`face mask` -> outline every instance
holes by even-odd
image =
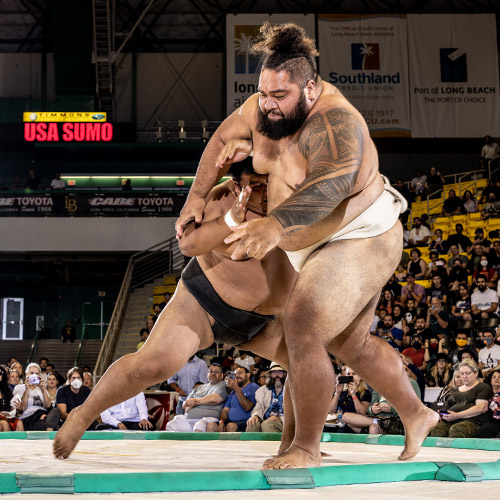
[[[491,338],[485,338],[484,341],[485,345],[489,346],[490,345],[493,343],[493,339]]]
[[[71,386],[76,389],[79,389],[82,385],[82,381],[80,379],[76,379],[71,382]]]
[[[485,260],[481,260],[480,262],[482,266],[486,267],[488,263],[489,262]]]
[[[437,342],[434,342],[430,343],[431,350],[432,349],[437,349],[439,345]]]
[[[415,350],[419,350],[420,349],[422,345],[419,341],[413,343],[413,347]]]
[[[465,339],[458,339],[457,338],[456,343],[459,347],[463,347],[463,346],[467,345],[467,340]]]

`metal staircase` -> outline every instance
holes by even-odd
[[[113,72],[112,49],[111,42],[113,38],[111,28],[110,4],[109,0],[93,0],[93,23],[94,45],[94,56],[96,72],[96,92],[98,99],[99,110],[107,113],[107,121],[112,122],[114,117],[113,80]]]

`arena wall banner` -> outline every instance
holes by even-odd
[[[335,85],[363,115],[373,136],[380,137],[410,137],[410,131],[406,17],[402,15],[342,15],[326,14],[318,16],[318,25],[320,73],[323,79]]]
[[[249,48],[261,25],[266,21],[276,24],[293,22],[303,27],[311,38],[315,39],[315,20],[314,15],[288,14],[241,14],[237,15],[229,14],[226,18],[226,110],[228,116],[246,101],[245,100],[257,91],[258,83],[258,59],[249,54]]]
[[[459,138],[464,137],[479,137],[489,134],[495,136],[500,135],[500,112],[498,63],[495,14],[447,14],[445,15],[408,15],[409,54],[410,62],[410,81],[412,136],[416,138],[435,137]]]

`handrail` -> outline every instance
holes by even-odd
[[[83,351],[83,349],[85,338],[87,332],[87,328],[85,325],[82,330],[82,335],[80,341],[79,346],[75,360],[73,367],[74,366],[79,366],[79,361],[81,354]]]
[[[427,212],[429,215],[430,209],[430,197],[434,195],[443,191],[443,188],[441,188],[433,192],[428,195],[427,195],[426,199],[427,203]],[[440,204],[436,205],[439,206],[439,205]]]
[[[98,379],[111,363],[118,341],[131,292],[136,288],[149,282],[160,276],[178,271],[184,266],[184,256],[180,251],[176,238],[170,238],[133,255],[130,258],[117,299],[103,342],[95,367],[94,374]]]
[[[40,331],[36,331],[31,347],[26,364],[26,367],[30,362],[31,364],[34,355],[36,355],[37,349],[38,337],[40,333]]]

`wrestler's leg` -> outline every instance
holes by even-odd
[[[350,366],[372,387],[386,398],[396,410],[405,427],[405,447],[399,458],[403,460],[411,458],[418,452],[424,439],[439,420],[437,413],[424,406],[415,392],[405,371],[399,353],[386,342],[377,337],[370,335],[369,330],[374,314],[379,295],[377,294],[353,323],[328,345],[328,349]]]
[[[209,346],[214,342],[209,317],[196,300],[180,282],[175,294],[159,317],[147,341],[138,352],[124,356],[111,365],[93,390],[84,404],[71,412],[65,424],[61,427],[54,440],[53,451],[56,458],[67,458],[89,425],[106,409],[132,397],[154,384],[165,380],[182,368],[189,358],[199,350]]]
[[[279,457],[266,462],[265,467],[270,468],[302,467],[317,466],[321,462],[319,444],[330,401],[331,390],[334,385],[334,371],[327,352],[327,345],[351,324],[366,309],[367,297],[375,297],[388,279],[399,262],[402,233],[400,224],[396,224],[391,230],[377,237],[360,240],[345,240],[327,244],[310,257],[301,271],[285,312],[285,335],[289,356],[291,389],[296,421],[295,437],[291,447]],[[374,315],[366,328],[367,332]],[[334,351],[341,359],[341,355]]]

